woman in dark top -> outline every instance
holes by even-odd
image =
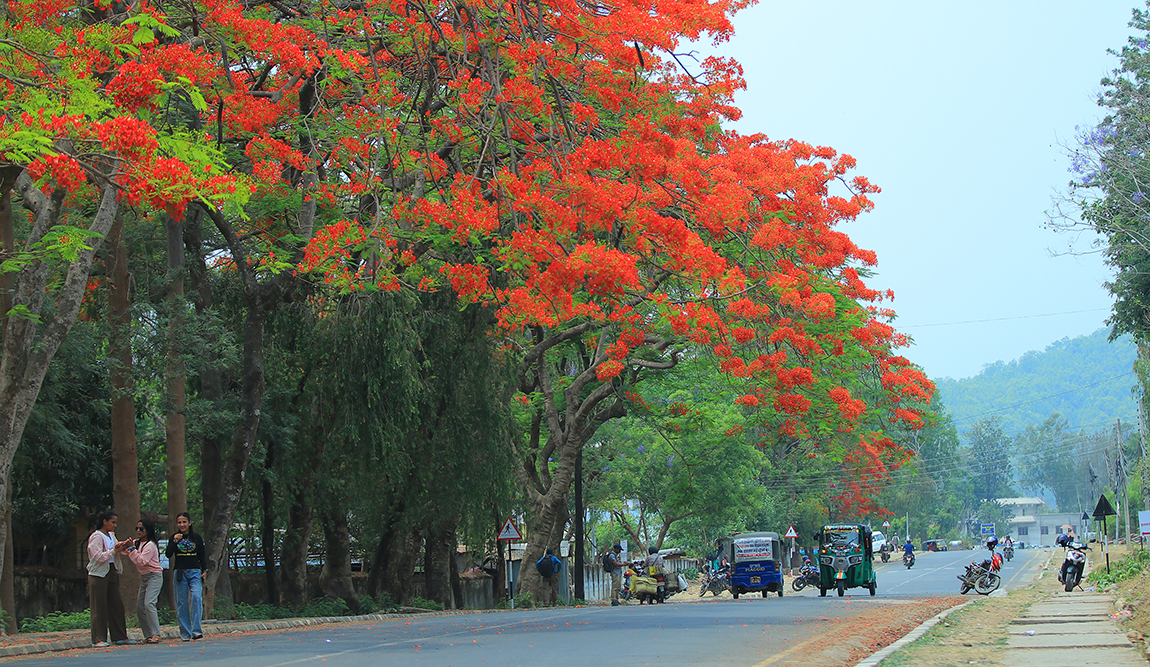
[[[181,512],[176,517],[176,531],[169,540],[166,551],[173,570],[180,635],[184,642],[202,638],[202,573],[206,565],[204,541],[192,528],[189,513]]]

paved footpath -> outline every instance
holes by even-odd
[[[1008,667],[1047,667],[1054,664],[1072,664],[1076,667],[1146,667],[1147,662],[1111,616],[1114,610],[1113,598],[1106,595],[1076,591],[1071,593],[1059,592],[1046,601],[1036,603],[1009,626],[1008,648],[1004,663]]]

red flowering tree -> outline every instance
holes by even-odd
[[[382,37],[371,67],[392,72],[371,84],[354,113],[357,128],[377,128],[374,134],[341,140],[355,194],[361,194],[359,212],[317,232],[301,268],[322,272],[340,290],[452,289],[463,299],[493,307],[519,380],[510,390],[530,414],[526,437],[517,443],[529,505],[527,563],[561,540],[577,456],[597,425],[623,412],[645,374],[673,369],[681,355],[704,345],[721,358],[721,369],[746,385],[740,404],[757,409],[787,437],[826,440],[840,463],[887,461],[894,446],[866,415],[915,423],[917,412],[899,406],[904,396],[929,397],[929,381],[891,351],[905,342],[883,321],[887,313],[865,305],[883,296],[862,284],[859,270],[875,261],[834,227],[872,206],[866,196],[875,190],[863,177],[847,178],[854,161],[827,148],[723,131],[720,123],[738,116],[730,94],[741,85],[737,64],[715,58],[687,69],[677,47],[684,39],[726,38],[737,3],[684,4],[672,2],[596,5],[553,1],[528,8],[512,4],[455,5],[373,26]],[[881,392],[863,397],[855,387],[864,372],[880,378]],[[525,582],[535,589],[539,580],[528,567]]]

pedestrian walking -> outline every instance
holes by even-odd
[[[157,602],[163,582],[163,576],[160,561],[155,526],[149,519],[141,518],[136,525],[136,540],[128,548],[128,555],[136,567],[140,575],[140,583],[136,605],[136,611],[145,643],[154,644],[160,642],[160,628],[157,609]]]
[[[132,542],[131,538],[116,542],[115,533],[118,521],[118,515],[112,510],[106,510],[97,516],[95,531],[90,535],[87,545],[89,560],[87,567],[87,577],[90,606],[90,624],[92,644],[97,647],[107,647],[110,641],[115,644],[134,644],[127,636],[125,612],[119,589],[120,576],[123,571],[123,565],[120,557]]]
[[[204,543],[200,535],[193,530],[189,513],[181,512],[176,517],[176,531],[170,538],[166,552],[173,569],[178,621],[181,639],[187,641],[202,639],[202,574],[206,566],[206,560]]]
[[[558,596],[558,579],[562,564],[560,560],[554,556],[552,549],[548,548],[545,555],[536,563],[536,567],[545,584],[544,593],[544,605],[553,605],[557,604]]]

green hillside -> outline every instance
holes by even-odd
[[[977,376],[959,380],[949,379],[935,380],[943,404],[953,417],[960,434],[969,429],[978,418],[991,415],[1002,416],[1004,432],[1009,435],[1017,434],[1030,424],[1039,424],[1055,411],[1065,416],[1072,430],[1098,431],[1120,419],[1133,427],[1137,419],[1137,407],[1130,391],[1136,382],[1132,369],[1137,350],[1128,336],[1109,343],[1107,329],[1100,329],[1091,335],[1062,339],[1051,344],[1043,351],[1030,351],[1017,360],[987,365]]]

